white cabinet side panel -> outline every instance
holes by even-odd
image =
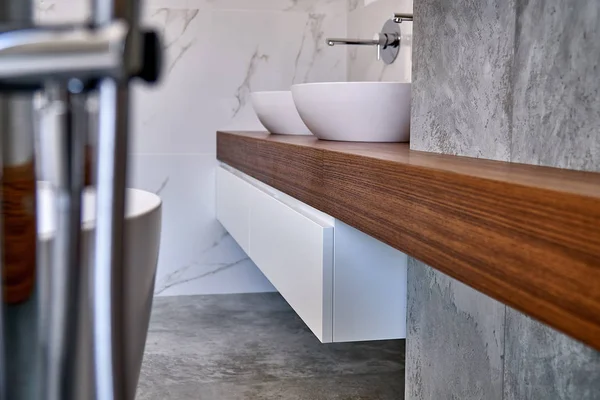
[[[333,340],[336,342],[406,338],[407,255],[337,220],[335,226],[334,301],[334,323]]]

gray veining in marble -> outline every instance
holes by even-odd
[[[318,54],[323,51],[324,45],[324,28],[323,23],[325,19],[326,15],[322,13],[314,13],[310,12],[308,16],[305,28],[303,32],[300,46],[295,59],[294,68],[294,74],[292,80],[292,84],[305,82],[309,82],[309,75],[313,67]],[[313,50],[310,61],[309,61],[303,77],[298,77],[299,63],[301,57],[305,50],[305,45],[307,42],[311,42]]]
[[[321,344],[278,293],[259,294],[159,297],[155,299],[138,391],[138,400],[189,399],[224,400],[249,399],[321,400],[342,399],[395,399],[402,399],[404,390],[404,341],[391,341],[333,344]]]
[[[159,187],[155,190],[152,192],[156,194],[156,195],[160,195],[160,194],[167,186],[169,182],[170,177],[168,175],[162,182]]]
[[[163,46],[166,49],[170,48],[173,44],[177,42],[187,30],[191,23],[199,15],[199,10],[174,10],[166,8],[159,8],[151,14],[151,18],[152,18],[164,15],[163,24],[160,26],[159,33],[161,37],[164,41]],[[167,27],[170,25],[177,27],[177,31],[172,34],[167,35]]]
[[[347,6],[349,12],[353,11],[359,7],[359,4],[363,1],[361,0],[348,0]]]
[[[233,268],[249,260],[249,257],[243,257],[237,260],[230,262],[204,263],[202,266],[209,269],[208,271],[193,275],[189,277],[181,277],[185,272],[194,267],[199,267],[198,263],[192,263],[174,271],[163,278],[161,285],[155,290],[155,295],[159,295],[171,288],[184,284],[202,279],[219,273],[231,268]]]
[[[600,60],[600,8],[596,0],[569,2],[557,0],[529,0],[469,2],[443,2],[439,0],[423,0],[415,3],[415,20],[422,21],[414,27],[413,111],[411,125],[411,148],[421,150],[567,168],[600,171],[600,82],[598,71]],[[412,259],[409,265],[409,327],[407,343],[407,399],[457,398],[522,400],[527,399],[561,400],[571,399],[598,400],[600,396],[600,353],[510,308],[498,309],[493,300],[468,288],[460,288],[453,279],[443,279],[452,291],[439,284],[440,273]],[[488,372],[489,347],[481,345],[483,337],[503,328],[502,371],[502,392],[494,385],[479,384],[490,381]],[[480,316],[485,314],[505,316],[486,321],[463,317],[458,297],[470,297],[472,303],[481,303]],[[465,392],[465,386],[482,388],[481,393]],[[461,372],[454,376],[446,370],[453,365]],[[431,344],[435,337],[448,346]]]
[[[456,2],[441,0],[415,1],[414,7],[415,23],[413,29],[413,76],[411,134],[411,149],[502,160],[508,160],[510,148],[510,83],[515,27],[515,0],[486,0],[471,2]]]
[[[171,288],[191,282],[199,280],[235,267],[249,260],[249,257],[244,254],[237,259],[231,261],[203,262],[202,265],[197,262],[193,262],[176,269],[157,280],[154,294],[159,295]],[[217,248],[226,239],[231,239],[229,232],[222,228],[221,234],[205,249],[202,250],[200,254],[205,254]],[[196,270],[200,265],[203,269],[190,274],[190,270]]]
[[[502,398],[502,362],[504,347],[504,305],[447,276],[412,258],[409,258],[408,271],[408,307],[407,318],[406,399],[458,399],[462,400],[479,399],[493,400]]]
[[[176,10],[165,8],[159,8],[151,14],[150,19],[161,20],[161,24],[158,26],[160,35],[164,42],[163,47],[164,51],[169,51],[169,57],[166,68],[166,75],[170,74],[189,49],[195,44],[196,40],[192,38],[188,41],[181,43],[182,39],[190,26],[199,14],[199,10],[195,9],[187,10]],[[179,45],[176,49],[171,49],[176,45]]]
[[[235,117],[244,106],[248,100],[249,96],[251,92],[251,80],[256,71],[258,65],[261,61],[266,63],[269,59],[269,56],[265,54],[260,54],[258,46],[250,58],[247,66],[245,76],[243,81],[238,87],[236,91],[234,96],[238,103],[232,110],[233,114],[232,117]]]

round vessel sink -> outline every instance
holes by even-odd
[[[293,98],[300,116],[306,125],[314,135],[323,140],[371,142],[408,142],[410,135],[410,117],[411,83],[387,82],[339,82],[335,83],[315,83],[292,85]]]
[[[311,133],[301,119],[295,105],[290,91],[265,91],[263,92],[254,92],[251,94],[253,107],[259,120],[270,133],[276,134],[299,135],[311,135]]]

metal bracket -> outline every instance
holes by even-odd
[[[156,82],[160,72],[160,46],[158,35],[152,31],[141,31],[140,48],[137,52],[141,59],[137,64],[140,68],[132,71],[124,62],[124,51],[130,30],[124,21],[117,21],[97,28],[83,26],[69,27],[64,26],[22,29],[0,33],[0,91],[32,91],[41,89],[48,80],[59,81],[80,81],[82,86],[87,88],[100,79],[108,77],[122,82],[138,77],[150,83]]]

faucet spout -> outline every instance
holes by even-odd
[[[377,39],[358,39],[336,38],[327,38],[326,41],[327,45],[331,46],[340,45],[357,45],[370,46],[374,46],[382,44],[381,42],[381,38]]]

